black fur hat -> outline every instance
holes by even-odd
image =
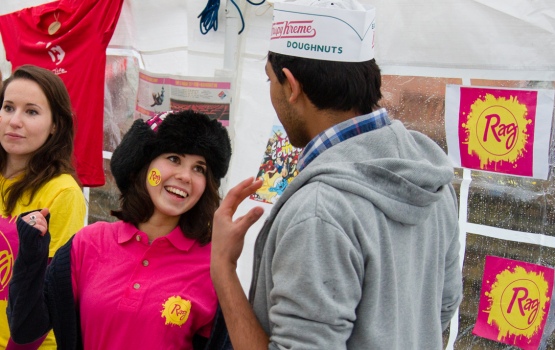
[[[134,177],[144,166],[163,153],[191,154],[203,156],[218,183],[226,175],[229,165],[231,154],[231,145],[227,131],[218,120],[212,120],[204,114],[188,110],[179,112],[167,112],[156,116],[146,121],[139,119],[135,121],[113,153],[110,166],[117,185],[121,193],[125,194]]]

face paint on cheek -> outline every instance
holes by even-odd
[[[151,186],[155,187],[159,185],[161,182],[161,176],[160,171],[156,168],[152,168],[154,169],[151,169],[148,175],[148,182]]]

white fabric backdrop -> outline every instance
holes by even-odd
[[[377,7],[376,58],[385,74],[438,76],[449,77],[537,80],[555,80],[555,2],[548,0],[523,1],[519,0],[363,0]],[[157,1],[125,0],[119,22],[108,49],[109,54],[136,55],[142,68],[152,72],[194,76],[232,75],[236,80],[231,111],[230,132],[233,138],[234,148],[230,172],[224,185],[224,190],[243,179],[256,174],[275,114],[270,102],[264,67],[272,16],[271,4],[267,2],[259,6],[250,5],[245,1],[239,2],[245,22],[244,32],[239,36],[229,33],[226,49],[226,1],[221,1],[218,30],[204,35],[200,33],[198,16],[207,4],[203,1],[183,0],[161,0]],[[245,251],[238,268],[245,288],[250,280],[251,247],[262,221],[248,233]],[[6,13],[48,2],[43,0],[3,0],[0,6],[0,14]],[[10,67],[0,44],[0,68],[5,77],[9,75]],[[239,22],[238,11],[228,3],[227,16]],[[243,213],[257,203],[249,202],[239,208],[239,213]],[[226,50],[233,50],[236,44],[237,55],[225,56]],[[235,69],[223,70],[231,63]]]
[[[501,80],[526,80],[555,81],[555,0],[363,0],[377,7],[376,58],[385,74],[446,77],[460,77],[465,83],[471,78],[485,78]],[[108,50],[110,54],[132,55],[138,58],[140,67],[154,73],[169,73],[177,75],[209,77],[225,75],[235,78],[234,95],[231,106],[230,129],[234,145],[230,172],[224,184],[224,191],[244,178],[256,175],[275,116],[270,100],[264,68],[269,39],[272,11],[269,2],[256,6],[238,0],[245,20],[245,31],[239,36],[235,35],[236,29],[226,34],[226,22],[240,26],[237,10],[229,5],[226,19],[226,1],[221,2],[218,32],[210,31],[206,36],[200,33],[198,16],[207,3],[197,0],[125,0],[120,20]],[[256,235],[262,224],[262,219],[248,232],[244,253],[239,262],[239,274],[244,287],[248,288],[251,275],[252,247]],[[47,2],[42,0],[1,0],[0,14]],[[0,44],[0,68],[5,77],[9,74],[10,67]],[[261,203],[248,201],[237,210],[239,215]],[[264,205],[267,212],[271,209],[271,205]]]

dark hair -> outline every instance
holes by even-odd
[[[197,240],[202,245],[210,243],[212,234],[211,225],[214,213],[218,207],[221,199],[218,190],[218,183],[209,166],[207,166],[205,175],[206,177],[206,187],[204,192],[197,203],[180,217],[178,224],[186,237]],[[128,222],[136,226],[149,220],[154,212],[154,204],[149,195],[146,185],[147,172],[150,164],[146,164],[138,173],[132,174],[128,190],[120,196],[120,201],[121,209],[117,211],[112,211],[111,214],[122,221]]]
[[[166,112],[155,116],[145,121],[141,119],[135,120],[114,151],[111,158],[110,168],[120,192],[124,194],[129,188],[130,178],[159,155],[164,153],[191,154],[203,156],[218,184],[226,174],[228,169],[231,155],[231,143],[226,129],[218,120],[212,119],[204,114],[188,110],[177,112]]]
[[[72,108],[68,92],[61,78],[49,70],[32,65],[23,65],[16,69],[10,77],[6,79],[0,92],[0,103],[3,107],[6,88],[15,80],[22,79],[37,83],[46,97],[52,114],[52,120],[55,130],[40,148],[35,151],[26,167],[23,178],[12,184],[2,195],[7,214],[11,214],[14,209],[18,199],[22,197],[25,192],[30,191],[29,203],[42,185],[62,174],[69,174],[75,177],[75,170],[72,163],[74,132],[74,124]],[[0,169],[4,169],[7,161],[7,152],[0,146]]]
[[[321,110],[328,109],[342,111],[354,110],[361,114],[367,114],[379,107],[378,101],[382,98],[381,90],[381,75],[380,70],[374,59],[363,62],[340,62],[310,59],[269,52],[268,60],[279,82],[283,84],[286,78],[282,69],[287,68],[300,83],[304,92],[315,106]]]

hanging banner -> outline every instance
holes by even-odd
[[[501,173],[511,175],[547,179],[549,171],[548,156],[554,101],[554,90],[508,89],[480,87],[469,87],[454,85],[446,85],[446,131],[449,156],[457,167]]]
[[[212,119],[216,119],[220,121],[223,126],[229,126],[229,116],[231,97],[231,82],[222,78],[200,78],[153,74],[145,71],[141,70],[139,76],[139,84],[137,96],[136,117],[148,118],[162,112],[170,110],[174,111],[191,110],[208,115]]]
[[[284,129],[282,125],[274,125],[266,147],[258,173],[257,178],[263,180],[263,185],[249,198],[253,200],[273,204],[278,200],[287,186],[294,178],[298,172],[297,168],[298,158],[302,150],[291,145]]]
[[[516,346],[522,349],[537,349],[540,344],[549,312],[553,288],[554,270],[550,268],[529,263],[492,256],[487,256],[486,258],[481,290],[477,321],[473,330],[473,334],[502,343]]]

